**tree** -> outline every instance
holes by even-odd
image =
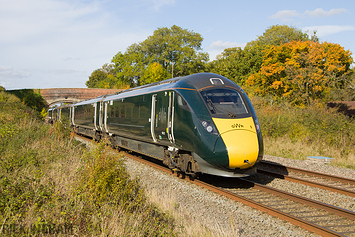
[[[107,79],[107,73],[105,72],[101,69],[97,69],[93,72],[92,73],[90,77],[89,75],[89,80],[85,83],[88,88],[104,88],[106,87],[102,87],[105,83]]]
[[[289,43],[278,46],[269,47],[264,53],[264,59],[260,71],[251,75],[247,80],[247,84],[254,87],[256,93],[262,95],[270,94],[277,98],[284,98],[294,104],[299,105],[309,104],[313,100],[323,99],[333,88],[344,89],[348,83],[351,71],[350,66],[353,61],[349,50],[345,51],[340,45],[326,42],[322,43],[310,41],[300,42],[302,41],[294,41]]]
[[[142,85],[156,82],[161,81],[165,79],[169,76],[167,71],[164,69],[162,65],[156,62],[150,64],[146,70],[144,70],[144,74],[142,79],[141,82]]]
[[[166,78],[159,77],[159,80],[167,79],[172,73],[172,67],[174,67],[174,71],[173,76],[182,76],[204,71],[208,58],[208,54],[200,52],[203,39],[201,35],[192,31],[173,25],[171,28],[163,27],[154,31],[153,35],[149,36],[146,40],[138,44],[133,44],[127,48],[125,53],[118,52],[114,57],[112,61],[116,75],[120,75],[123,81],[130,84],[132,86],[142,85],[146,83],[146,77],[151,72],[144,72],[147,70],[151,70],[150,65],[161,65],[160,71],[161,75],[166,75]],[[166,72],[165,73],[161,72],[163,68]]]
[[[221,55],[217,56],[217,59],[210,63],[210,71],[224,76],[234,81],[240,85],[245,85],[245,82],[250,75],[259,71],[263,60],[263,55],[261,51],[258,46],[254,46],[249,48],[241,49],[240,47],[230,48],[224,50]]]
[[[221,55],[217,56],[217,60],[215,60],[209,64],[210,71],[220,74],[227,77],[241,85],[245,85],[249,76],[259,71],[263,62],[264,51],[271,46],[275,46],[294,41],[306,41],[311,40],[307,34],[296,28],[285,25],[275,25],[270,27],[260,36],[255,40],[248,43],[244,49],[239,48],[229,48],[224,50]],[[317,42],[317,39],[315,35],[310,38]]]
[[[174,75],[181,76],[203,71],[203,66],[208,60],[208,54],[199,52],[197,52],[203,49],[201,47],[203,39],[201,35],[192,31],[173,25],[171,28],[163,27],[154,31],[153,35],[148,37],[146,40],[141,43],[143,52],[151,59],[151,62],[156,62],[162,65],[167,70],[171,71],[173,63],[174,65]]]
[[[110,88],[117,89],[121,89],[129,87],[122,79],[121,75],[115,72],[113,64],[104,64],[101,69],[97,69],[90,75],[89,80],[85,83],[88,88],[103,88],[107,89]]]
[[[318,39],[315,34],[316,33],[317,32],[313,32],[314,34],[310,39],[309,35],[306,33],[304,33],[299,29],[285,25],[274,25],[270,27],[262,34],[264,35],[260,36],[255,40],[250,42],[245,46],[247,47],[251,47],[257,45],[260,47],[263,47],[272,45],[276,46],[294,41],[307,41],[311,40],[314,41],[318,41]]]

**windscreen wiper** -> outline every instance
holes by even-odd
[[[220,110],[225,112],[229,115],[228,116],[233,118],[237,116],[233,113],[219,106],[214,104],[210,98],[206,95],[205,94],[208,103],[211,108],[213,108],[210,110],[214,113],[216,113],[216,108],[217,106],[219,111]]]
[[[207,100],[208,104],[209,105],[211,109],[210,110],[214,113],[216,113],[216,109],[215,106],[210,98],[206,95]]]

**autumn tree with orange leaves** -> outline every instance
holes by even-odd
[[[276,98],[283,98],[295,105],[309,105],[311,101],[322,99],[329,93],[331,89],[343,89],[347,84],[350,77],[349,74],[353,71],[349,68],[353,61],[350,50],[346,50],[338,44],[324,42],[322,43],[311,41],[295,41],[277,46],[270,46],[264,52],[264,59],[259,71],[249,76],[246,83],[254,88],[255,94],[264,95],[270,94]]]

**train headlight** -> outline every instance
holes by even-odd
[[[218,135],[218,132],[213,122],[211,121],[201,120],[201,123],[204,129],[208,132],[213,134]]]

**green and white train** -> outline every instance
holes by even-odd
[[[256,164],[263,158],[263,142],[260,127],[253,107],[245,92],[236,84],[230,80],[220,75],[209,73],[201,73],[193,75],[175,78],[151,84],[122,91],[113,95],[107,95],[84,101],[68,106],[58,107],[50,111],[53,117],[65,117],[69,119],[76,133],[85,135],[98,140],[105,136],[109,137],[113,146],[125,148],[160,160],[170,168],[192,176],[204,173],[221,176],[236,177],[248,176],[256,172]]]

